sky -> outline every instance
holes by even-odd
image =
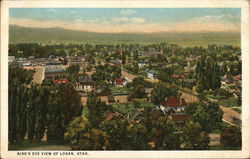
[[[73,30],[108,33],[131,32],[151,33],[154,32],[240,32],[240,26],[241,12],[240,8],[10,8],[9,13],[10,17],[9,21],[10,25],[16,25],[24,27],[45,28],[52,28],[56,27]]]

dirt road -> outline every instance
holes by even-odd
[[[32,82],[37,84],[41,84],[44,79],[45,74],[45,70],[44,66],[32,66],[34,67],[28,66],[30,67],[24,67],[25,69],[30,70],[35,70],[35,73],[34,73]]]

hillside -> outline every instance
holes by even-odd
[[[236,46],[240,46],[240,34],[238,33],[193,33],[165,33],[167,32],[159,33],[142,34],[140,33],[101,33],[81,31],[67,30],[60,28],[28,28],[17,26],[10,26],[9,31],[9,35],[10,43],[16,43],[37,42],[41,42],[46,43],[52,41],[55,43],[118,43],[122,42],[129,43],[150,43],[163,42],[179,44],[183,46],[206,46],[209,44],[228,44]]]

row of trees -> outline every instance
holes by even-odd
[[[14,144],[19,143],[23,141],[26,134],[27,134],[30,141],[37,140],[35,141],[40,141],[44,135],[46,128],[47,130],[47,138],[49,142],[64,142],[64,133],[69,123],[73,117],[81,115],[82,107],[81,103],[80,98],[74,89],[71,83],[63,85],[51,86],[44,84],[41,86],[30,84],[33,76],[33,72],[14,66],[10,66],[9,71],[9,140],[10,144]]]

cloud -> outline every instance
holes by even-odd
[[[217,15],[219,16],[212,15],[208,15],[200,17],[196,17],[190,20],[188,20],[189,22],[198,23],[208,23],[206,22],[215,23],[233,23],[240,22],[240,17],[236,16],[237,15],[228,14],[225,14],[221,15]]]
[[[117,18],[113,18],[112,21],[117,23],[124,22],[128,22],[129,20],[129,18],[125,17],[119,17],[121,18],[115,17]]]
[[[237,18],[233,16],[229,15],[212,16],[208,16],[198,17],[193,18],[189,20],[177,22],[168,23],[158,22],[146,22],[146,20],[140,17],[135,17],[131,18],[127,17],[117,17],[112,19],[108,19],[102,18],[85,20],[77,19],[73,21],[42,21],[27,19],[10,18],[10,25],[17,25],[25,27],[42,28],[48,28],[59,27],[65,29],[75,30],[82,31],[101,32],[106,33],[131,32],[140,32],[144,33],[159,32],[240,32],[240,22],[237,22]]]
[[[138,13],[136,11],[127,9],[125,10],[120,11],[120,14],[123,15],[128,15]]]
[[[135,17],[131,18],[125,17],[118,17],[114,18],[110,21],[114,24],[118,23],[119,24],[134,23],[144,23],[146,20],[140,17]]]
[[[134,23],[145,23],[147,21],[145,19],[138,17],[133,17],[135,18],[131,18],[131,21]]]

